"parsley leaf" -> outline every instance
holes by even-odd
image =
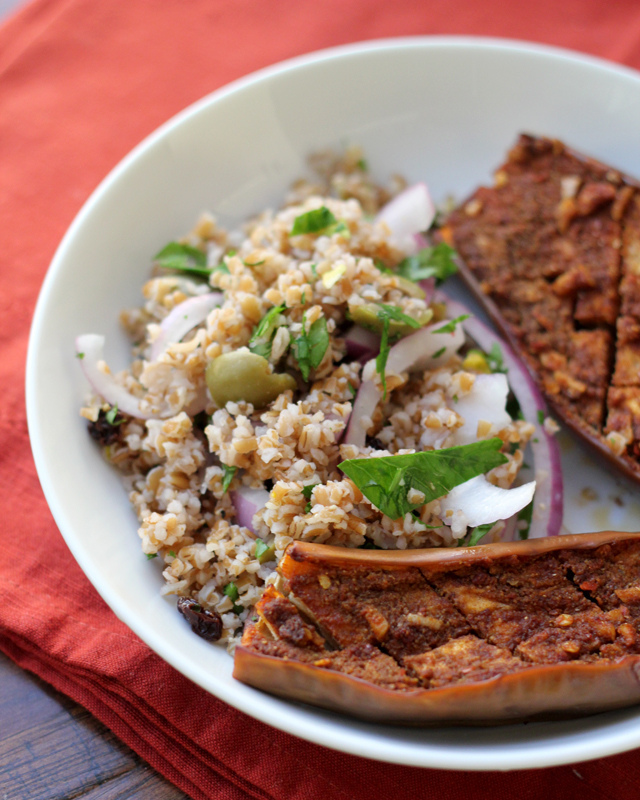
[[[254,329],[252,336],[249,342],[249,350],[267,359],[271,356],[272,342],[277,328],[286,323],[286,318],[281,314],[286,308],[286,304],[281,304],[270,309]]]
[[[224,586],[223,590],[223,594],[230,598],[234,602],[239,599],[239,592],[237,587],[235,583],[231,582]]]
[[[75,357],[81,360],[84,359],[85,355],[84,352],[77,352]]]
[[[499,437],[474,443],[439,450],[376,458],[365,458],[343,461],[338,466],[379,510],[392,519],[398,519],[417,508],[447,494],[455,487],[506,462],[507,458],[499,451],[503,444]],[[409,503],[407,496],[411,487],[421,492],[426,496],[420,503]]]
[[[383,399],[386,399],[387,394],[386,379],[386,365],[391,347],[389,339],[389,330],[391,320],[396,320],[417,329],[421,327],[419,322],[413,318],[403,313],[398,307],[385,304],[380,304],[377,311],[378,318],[383,322],[379,354],[376,358],[376,370],[380,376],[381,381],[383,388]]]
[[[310,370],[318,368],[323,359],[330,341],[325,317],[319,317],[310,327],[307,333],[306,328],[306,311],[302,320],[302,330],[300,336],[292,341],[292,352],[297,361],[304,380],[308,382]]]
[[[472,315],[468,314],[464,314],[447,323],[441,327],[432,332],[437,333],[453,333],[457,325],[467,319]]]
[[[487,363],[492,373],[502,373],[506,374],[508,370],[504,364],[503,355],[500,345],[495,341],[490,350],[486,355]]]
[[[296,217],[290,235],[293,236],[311,233],[319,233],[324,231],[332,225],[337,225],[338,221],[330,210],[325,206],[321,206],[320,208],[309,211]]]
[[[111,407],[105,415],[105,419],[107,423],[113,426],[117,426],[122,424],[124,422],[124,418],[116,419],[119,412],[117,403]]]
[[[399,263],[397,270],[398,274],[415,282],[435,277],[438,284],[457,272],[457,266],[453,260],[456,251],[443,241],[436,246],[424,248],[414,255],[409,256]]]
[[[542,425],[544,422],[545,417],[545,413],[543,409],[538,409],[537,412],[537,417],[538,423]]]
[[[223,473],[222,488],[223,493],[226,493],[237,471],[238,467],[236,466],[231,466],[224,464],[222,464]]]
[[[147,560],[151,560],[157,557],[158,554],[156,553],[147,553],[146,556]]]
[[[156,264],[162,268],[194,275],[207,277],[211,274],[212,270],[207,267],[207,257],[205,253],[198,249],[188,245],[177,242],[171,242],[155,255],[153,259]]]

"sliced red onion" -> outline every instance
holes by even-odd
[[[354,325],[347,330],[344,337],[347,355],[353,360],[357,360],[364,363],[374,357],[379,350],[380,342],[380,336],[373,332],[356,325]]]
[[[253,526],[253,518],[257,512],[265,507],[270,495],[266,489],[255,489],[243,486],[229,493],[236,511],[238,525],[248,528],[255,534],[257,533]]]
[[[399,245],[409,253],[415,253],[421,246],[419,242],[415,237],[430,227],[436,214],[436,209],[426,184],[418,183],[401,192],[379,211],[376,217],[376,222],[384,222]]]
[[[536,486],[535,481],[510,489],[504,489],[491,484],[484,475],[480,475],[453,488],[445,497],[440,500],[441,510],[440,516],[445,524],[454,524],[451,515],[456,515],[458,525],[472,527],[510,518],[531,502]]]
[[[189,298],[173,308],[160,324],[160,332],[157,338],[152,344],[150,350],[150,360],[154,361],[170,344],[178,342],[192,329],[203,322],[211,310],[222,303],[223,295],[219,292],[212,292],[203,295],[199,295]]]
[[[104,349],[105,337],[97,334],[84,334],[76,338],[76,352],[80,360],[81,367],[94,392],[101,397],[113,407],[117,406],[118,410],[128,415],[141,419],[150,419],[163,416],[140,411],[140,399],[131,394],[126,388],[119,384],[111,374],[107,374],[100,368],[99,363],[104,361]]]
[[[456,325],[452,333],[438,333],[449,323],[446,319],[422,328],[403,338],[390,349],[386,367],[386,371],[395,373],[410,372],[426,369],[435,369],[448,361],[464,342],[464,333],[460,324]],[[368,422],[372,417],[383,394],[373,380],[364,380],[361,385],[355,399],[349,425],[346,432],[345,443],[365,447]]]
[[[531,443],[534,465],[534,475],[537,484],[531,525],[528,536],[534,538],[557,535],[561,529],[563,514],[563,482],[559,444],[555,437],[547,433],[538,420],[539,414],[546,414],[546,406],[542,396],[526,368],[516,356],[510,346],[477,317],[471,317],[464,322],[464,326],[470,336],[487,354],[496,343],[500,347],[504,365],[508,371],[508,380],[510,387],[518,401],[525,420],[537,425],[536,435]],[[448,313],[453,316],[459,316],[467,312],[464,306],[439,293],[437,299],[447,304]]]

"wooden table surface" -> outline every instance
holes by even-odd
[[[21,669],[0,652],[0,800],[129,800],[188,800],[187,796],[165,780],[127,747],[118,741],[112,733],[80,706],[52,689],[37,678]]]

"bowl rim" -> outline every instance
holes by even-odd
[[[400,49],[453,48],[524,54],[592,67],[640,83],[640,72],[600,57],[564,48],[509,38],[476,36],[425,35],[384,38],[355,42],[313,51],[262,68],[222,86],[179,111],[145,137],[107,173],[80,208],[59,244],[46,272],[32,318],[26,361],[26,410],[32,453],[43,493],[57,526],[74,557],[93,586],[115,614],[160,657],[181,673],[215,696],[252,717],[295,736],[331,749],[390,763],[451,770],[486,771],[550,767],[608,756],[640,746],[640,723],[635,737],[630,737],[628,731],[608,731],[606,737],[592,736],[586,742],[536,741],[516,754],[512,751],[487,760],[486,751],[474,752],[446,744],[441,751],[420,742],[408,748],[400,739],[393,738],[392,747],[385,736],[388,727],[380,725],[380,736],[369,738],[342,726],[336,714],[337,724],[314,727],[306,714],[289,714],[285,724],[274,723],[272,703],[239,698],[224,687],[215,692],[187,671],[181,657],[162,640],[149,632],[111,588],[108,581],[94,571],[81,540],[67,521],[65,509],[58,501],[50,476],[37,407],[37,373],[38,347],[43,331],[45,312],[58,275],[63,268],[70,245],[101,198],[141,155],[176,128],[186,123],[204,109],[230,95],[297,69],[343,58]],[[290,702],[276,698],[277,702],[298,711]]]

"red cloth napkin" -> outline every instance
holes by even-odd
[[[0,27],[0,247],[4,297],[0,373],[0,471],[5,497],[0,542],[0,647],[16,661],[89,709],[140,755],[194,799],[367,800],[412,796],[440,798],[563,798],[636,800],[640,783],[639,751],[579,765],[507,774],[448,772],[380,764],[310,745],[253,720],[210,696],[161,661],[109,611],[77,566],[53,522],[41,492],[30,455],[22,389],[29,322],[41,282],[57,244],[79,207],[106,172],[139,140],[180,108],[231,80],[284,58],[332,45],[380,37],[419,34],[481,34],[534,40],[582,50],[640,68],[640,7],[635,0],[545,0],[521,5],[503,0],[434,0],[420,3],[416,0],[268,0],[37,0]]]

